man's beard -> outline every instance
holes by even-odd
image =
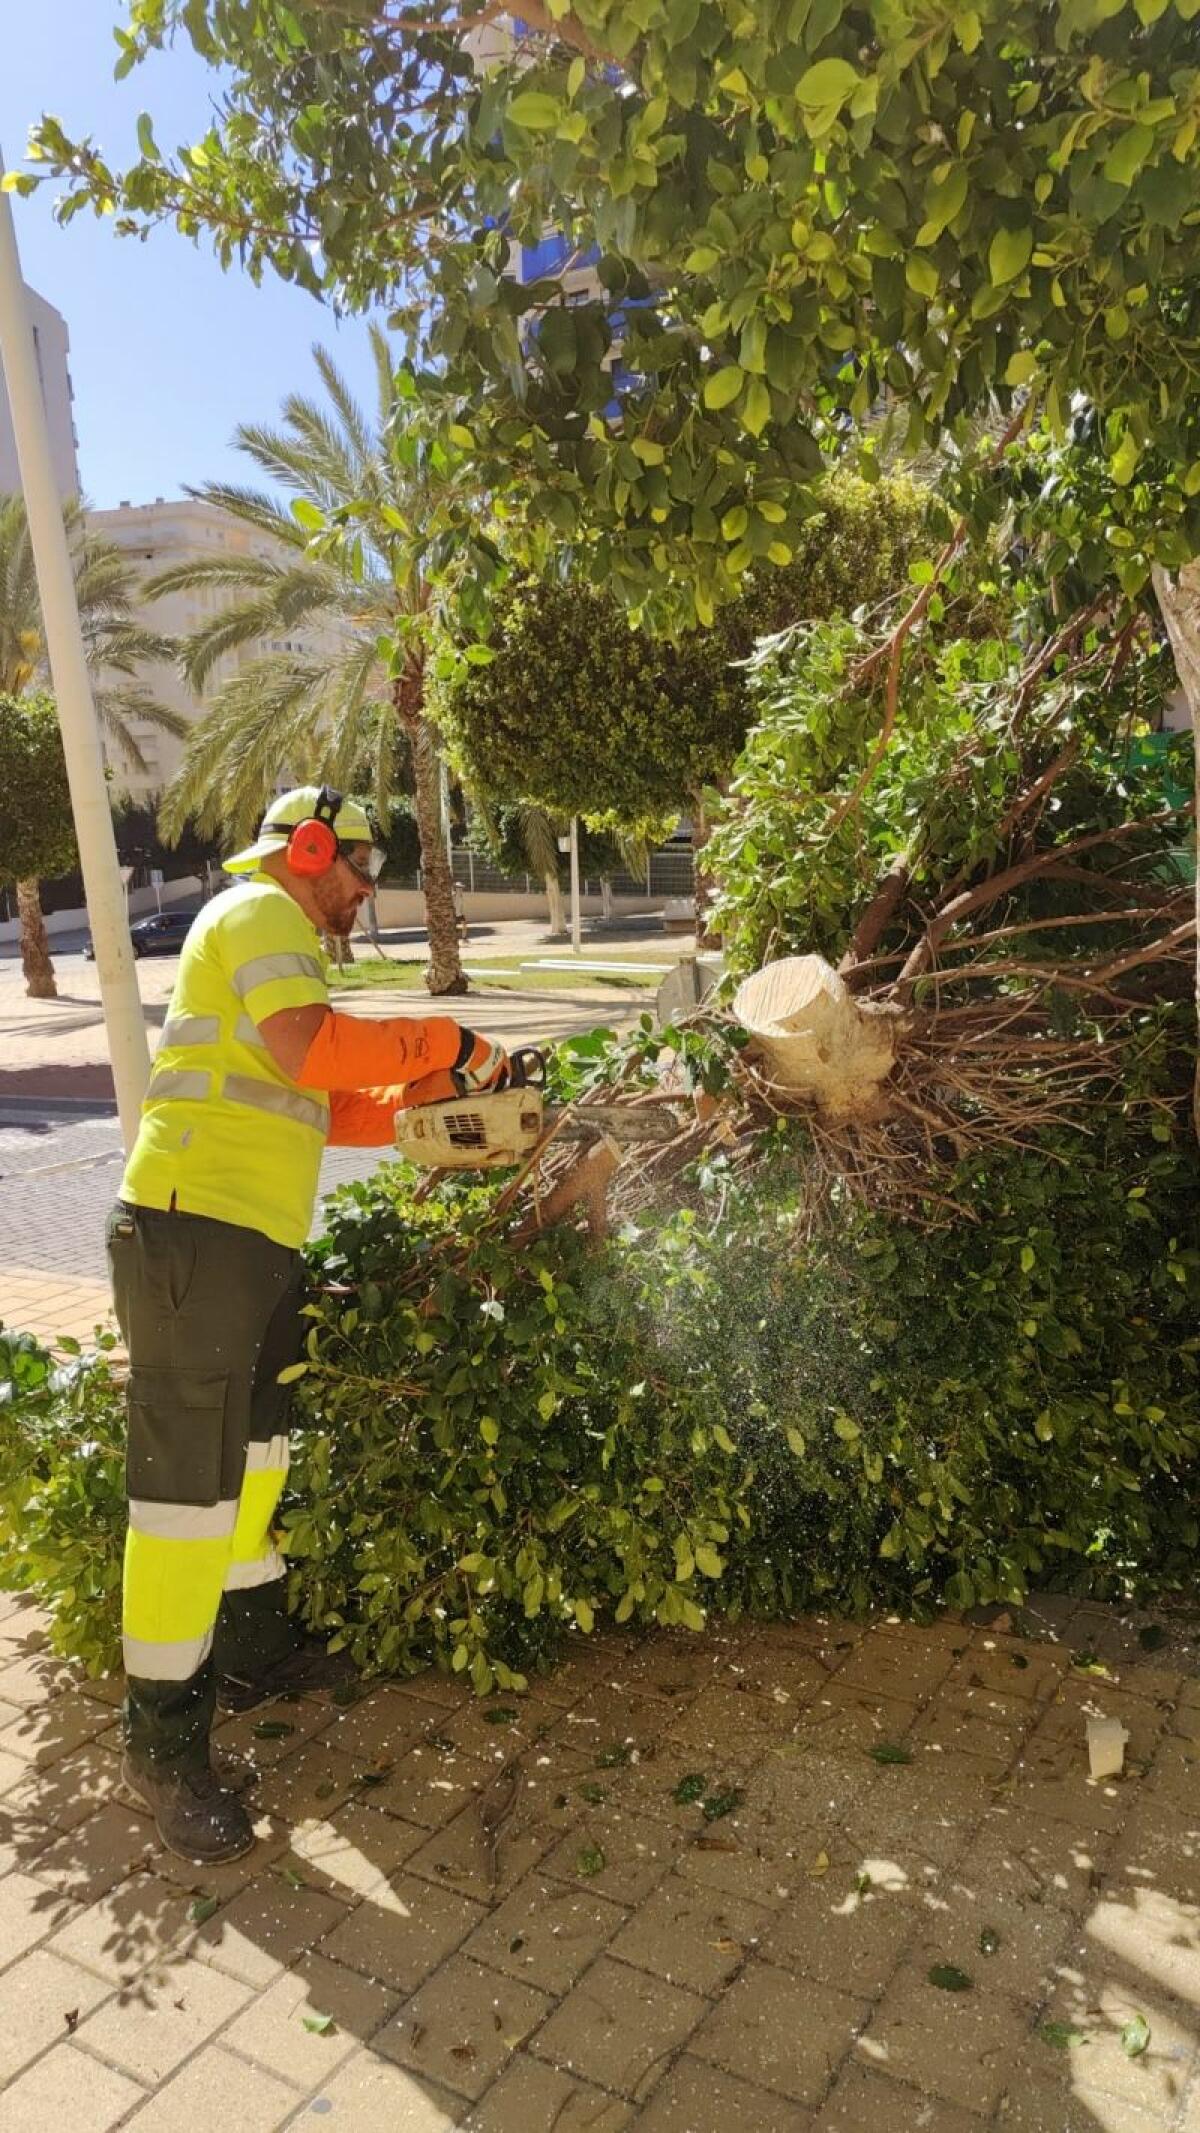
[[[352,904],[348,904],[345,899],[330,900],[327,905],[318,892],[318,902],[323,930],[337,938],[348,939],[351,935],[357,914],[357,900]]]

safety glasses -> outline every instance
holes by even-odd
[[[372,845],[365,867],[350,857],[349,847],[339,844],[339,855],[355,876],[367,887],[373,889],[377,883],[385,863],[386,853],[377,846]]]

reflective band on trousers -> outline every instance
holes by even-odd
[[[281,1115],[325,1135],[329,1125],[329,1111],[325,1105],[275,1084],[247,1076],[226,1074],[222,1093],[226,1100],[247,1105]]]
[[[246,1473],[288,1471],[290,1457],[290,1444],[287,1432],[277,1434],[269,1440],[261,1441],[252,1440],[248,1445],[245,1469]]]
[[[167,1046],[198,1044],[216,1044],[220,1037],[220,1020],[218,1016],[194,1016],[182,1015],[165,1020],[162,1035],[162,1045]]]
[[[211,1089],[212,1075],[208,1070],[163,1070],[153,1071],[145,1102],[202,1100],[208,1097]]]
[[[224,1587],[225,1592],[251,1589],[276,1581],[286,1575],[286,1565],[279,1552],[273,1549],[267,1555],[251,1561],[231,1563],[226,1573]]]
[[[206,1540],[227,1538],[234,1533],[239,1504],[236,1498],[201,1507],[163,1503],[131,1498],[129,1502],[129,1525],[133,1531],[152,1538],[164,1540]]]
[[[123,1657],[127,1675],[146,1680],[185,1681],[195,1674],[209,1656],[213,1642],[213,1632],[211,1628],[201,1636],[173,1642],[153,1642],[132,1637],[126,1634],[123,1638]]]
[[[252,958],[238,968],[233,975],[233,986],[239,997],[244,998],[257,987],[274,981],[297,977],[309,977],[324,985],[324,972],[319,961],[314,957],[296,952],[277,952]]]

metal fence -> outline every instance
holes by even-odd
[[[685,898],[694,895],[694,867],[691,849],[668,845],[651,852],[645,873],[635,876],[621,871],[608,879],[611,892],[616,897]],[[485,857],[465,846],[454,847],[451,856],[453,878],[469,893],[481,893],[542,895],[543,881],[530,873],[508,874],[498,868]],[[420,871],[410,876],[387,876],[385,886],[420,889],[422,882]],[[600,877],[587,877],[581,881],[582,894],[596,896],[602,894]]]

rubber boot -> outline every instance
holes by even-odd
[[[212,1865],[236,1860],[252,1848],[256,1840],[253,1826],[238,1797],[221,1787],[212,1768],[136,1765],[127,1754],[121,1765],[121,1790],[134,1805],[152,1814],[160,1838],[167,1851],[195,1864]]]

